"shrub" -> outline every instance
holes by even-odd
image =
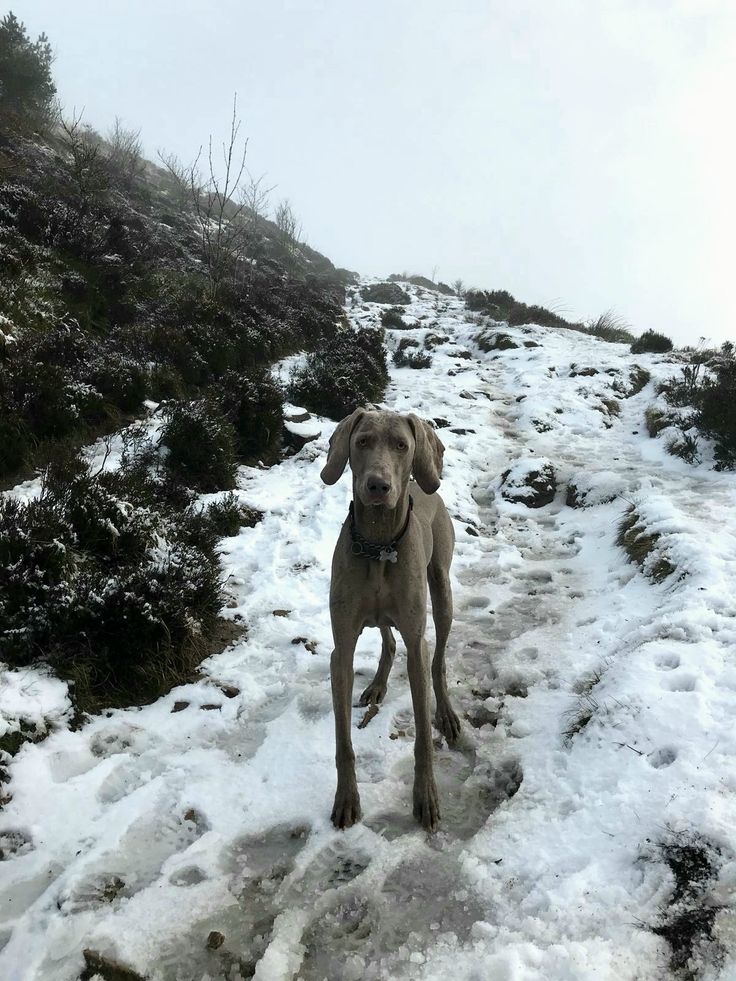
[[[170,473],[184,482],[203,491],[212,491],[234,487],[236,468],[236,433],[233,426],[212,402],[201,401],[175,404],[170,411],[161,435],[161,443],[167,450],[166,465]]]
[[[4,417],[0,418],[0,476],[15,472],[21,468],[27,459],[30,448],[28,433],[22,421],[10,411],[6,411]]]
[[[305,365],[293,373],[289,388],[289,398],[296,403],[322,415],[338,420],[368,402],[379,402],[382,398],[389,378],[382,331],[370,329],[359,330],[349,329],[341,333],[323,349],[307,357]]]
[[[403,330],[408,327],[402,316],[400,308],[392,307],[383,311],[381,315],[381,322],[383,327]]]
[[[381,304],[398,305],[407,305],[411,302],[411,298],[407,292],[395,282],[384,282],[361,286],[361,295],[364,302],[372,302]]]
[[[250,461],[270,457],[279,449],[283,425],[283,392],[265,369],[255,369],[247,373],[240,374],[232,372],[225,375],[220,386],[221,395],[220,399],[223,410],[235,428],[237,452],[244,459]]]
[[[227,498],[203,512],[168,496],[168,489],[148,467],[155,454],[139,447],[140,453],[124,453],[120,470],[93,475],[78,456],[64,457],[48,469],[40,497],[25,503],[10,497],[0,498],[0,657],[17,667],[42,659],[75,683],[71,693],[79,709],[152,700],[174,685],[188,680],[204,649],[199,637],[213,622],[221,603],[221,585],[215,543],[222,533],[230,533],[237,509],[239,524],[255,519],[251,513],[242,514],[235,501]]]
[[[478,335],[475,339],[481,351],[488,353],[492,351],[500,351],[516,349],[520,346],[507,334],[503,333],[497,333],[485,331]]]
[[[714,377],[707,378],[703,383],[697,399],[696,423],[700,430],[713,439],[716,445],[716,454],[719,469],[730,469],[736,467],[736,359],[733,355],[733,351],[724,345],[724,357],[714,367]]]
[[[148,390],[148,376],[144,367],[130,357],[114,352],[106,352],[93,361],[86,373],[87,379],[108,402],[125,412],[132,412],[139,410]]]
[[[631,344],[631,352],[635,354],[646,353],[664,353],[673,350],[673,342],[667,336],[652,330],[647,330]]]

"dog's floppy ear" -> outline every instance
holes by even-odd
[[[341,476],[348,461],[350,437],[355,426],[365,414],[365,409],[359,408],[340,422],[334,431],[330,439],[327,461],[321,472],[321,480],[328,485],[333,485]]]
[[[431,494],[437,491],[440,485],[445,447],[429,424],[414,414],[408,414],[408,420],[412,430],[416,444],[412,469],[413,475],[420,488],[427,494]]]

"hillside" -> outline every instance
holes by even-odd
[[[456,613],[448,655],[451,692],[464,724],[458,751],[437,743],[437,772],[443,816],[441,832],[429,838],[411,821],[412,711],[401,644],[386,700],[366,728],[357,729],[365,710],[354,709],[353,728],[364,821],[343,834],[329,825],[334,776],[327,601],[331,552],[350,499],[349,478],[328,489],[318,479],[335,422],[288,403],[284,413],[295,451],[270,466],[240,465],[233,493],[239,505],[264,516],[254,526],[237,529],[217,545],[225,580],[224,618],[247,625],[247,634],[201,664],[201,677],[140,708],[114,708],[74,728],[67,686],[38,666],[3,673],[0,710],[7,725],[46,736],[23,744],[9,766],[8,798],[0,815],[3,978],[26,979],[112,977],[112,961],[126,968],[125,978],[426,979],[497,977],[551,981],[734,977],[734,824],[733,649],[736,489],[732,474],[713,470],[713,445],[702,442],[698,467],[666,451],[667,433],[651,438],[645,410],[661,400],[654,387],[680,370],[678,354],[631,354],[628,347],[557,326],[497,324],[455,298],[402,282],[409,299],[386,332],[388,347],[416,365],[392,366],[383,405],[433,420],[447,449],[441,493],[454,520],[457,542],[452,574]],[[362,299],[369,282],[348,287],[346,313],[359,335],[373,330],[388,308]],[[356,656],[356,693],[375,669],[377,633],[364,632]],[[18,486],[10,495],[32,501],[41,491],[39,479]],[[284,378],[305,363],[297,353],[274,368]],[[110,468],[116,459],[98,442],[88,455]]]

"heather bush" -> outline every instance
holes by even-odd
[[[382,399],[388,380],[388,371],[382,331],[371,329],[357,330],[349,329],[342,332],[322,349],[308,356],[304,366],[296,370],[292,376],[288,394],[291,400],[317,413],[335,419],[340,419],[367,402],[378,402]]]
[[[234,426],[221,412],[214,401],[181,402],[172,406],[161,434],[161,443],[166,451],[165,461],[168,471],[184,483],[203,491],[212,491],[234,487],[237,464],[236,455],[236,434]]]
[[[652,330],[647,330],[631,344],[631,352],[635,354],[648,353],[666,353],[673,349],[673,341],[665,335]]]
[[[283,392],[265,369],[254,369],[245,373],[229,372],[223,378],[219,386],[221,408],[235,429],[237,453],[243,460],[250,461],[272,457],[280,446],[283,423]]]

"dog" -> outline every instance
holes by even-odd
[[[438,492],[445,448],[430,425],[415,415],[359,408],[339,423],[330,440],[327,461],[320,475],[325,484],[334,485],[350,461],[354,498],[337,542],[332,563],[330,610],[334,647],[331,657],[331,681],[336,737],[337,788],[331,818],[337,828],[348,828],[361,819],[361,812],[350,727],[355,642],[365,627],[380,627],[382,646],[377,673],[360,698],[360,705],[378,706],[384,698],[395,651],[392,627],[397,629],[405,644],[415,723],[414,817],[428,832],[436,830],[441,816],[434,776],[429,692],[430,660],[425,638],[428,588],[436,631],[436,646],[430,669],[436,703],[435,724],[450,746],[458,740],[461,724],[450,702],[446,683],[445,652],[453,616],[452,595],[449,577],[455,539],[451,518]]]

